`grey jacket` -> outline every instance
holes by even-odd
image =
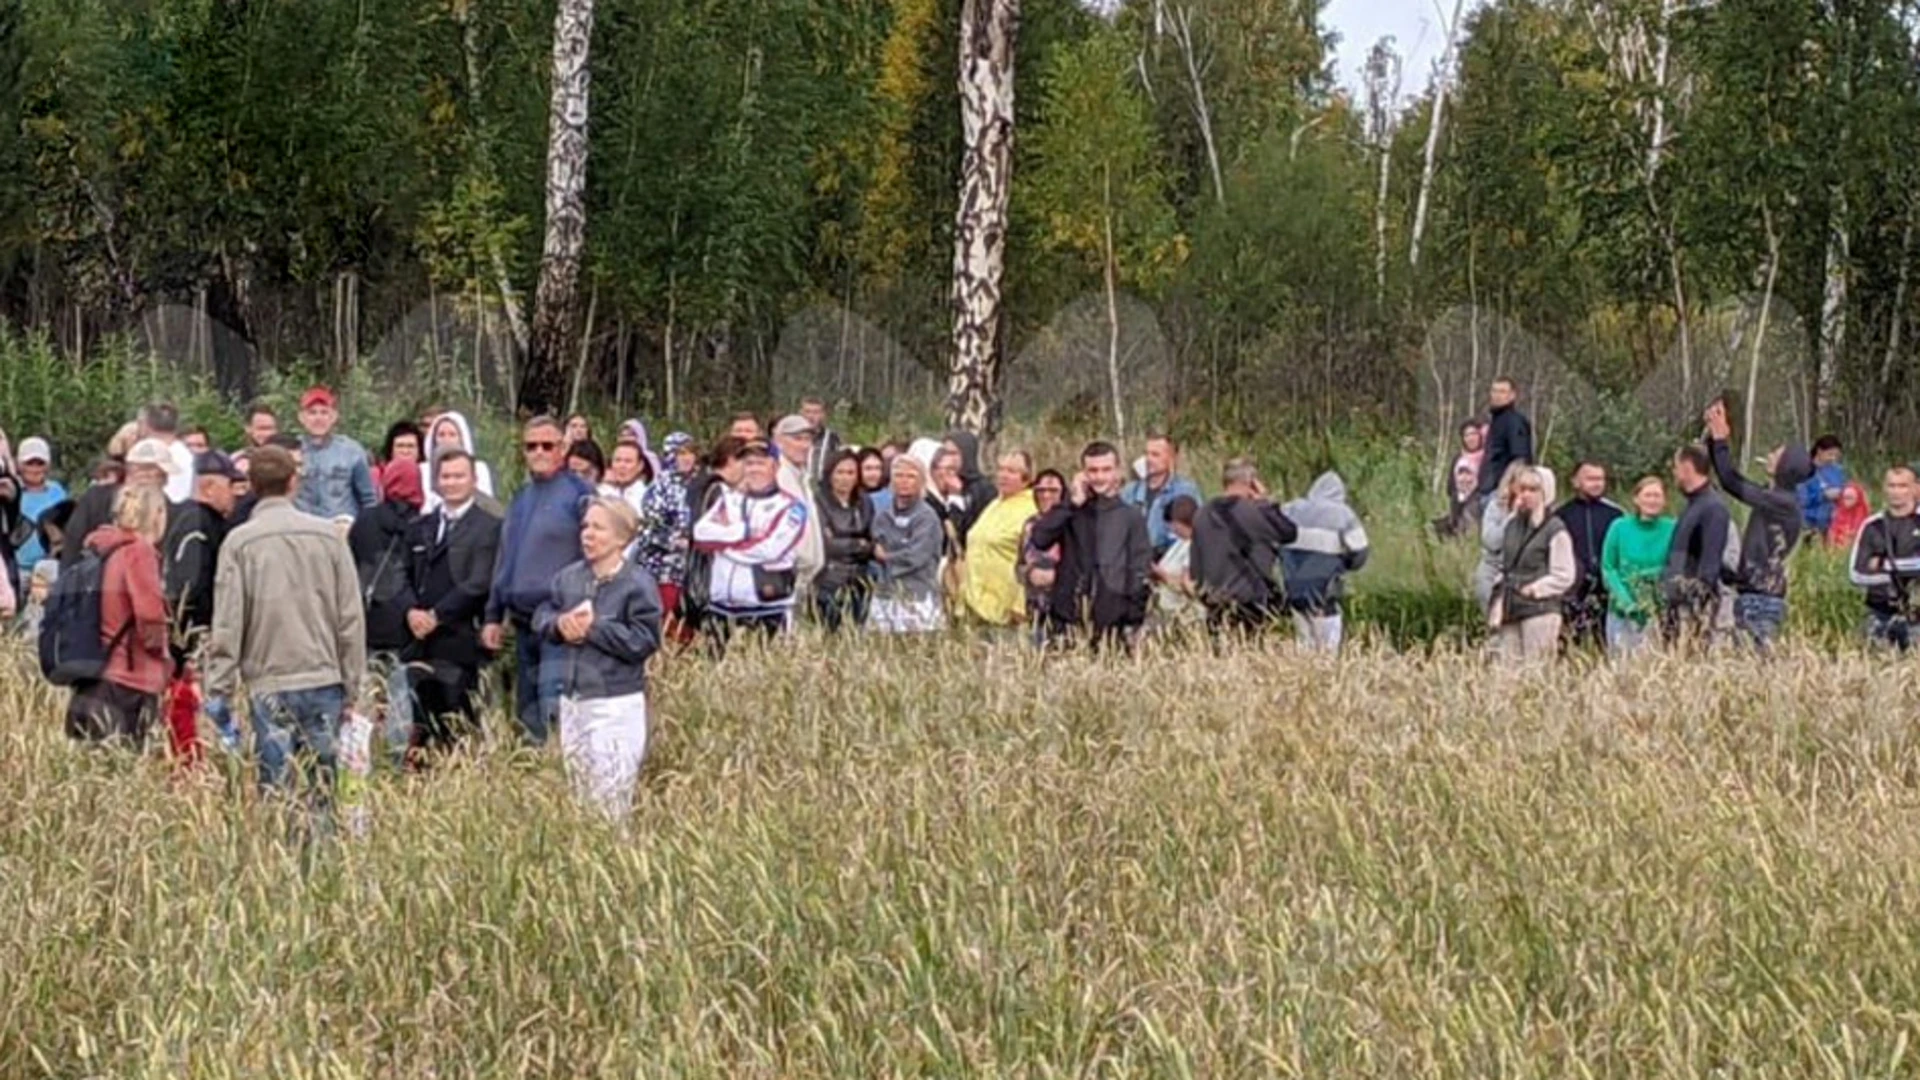
[[[258,695],[342,686],[350,699],[359,692],[366,668],[365,625],[359,578],[350,550],[330,522],[299,512],[284,497],[260,500],[250,519],[227,536],[217,560],[213,622],[204,668],[209,697],[230,697],[243,681],[249,694]]]
[[[644,569],[628,561],[610,579],[597,580],[589,563],[578,560],[555,576],[550,597],[536,609],[531,629],[542,638],[542,665],[557,676],[563,693],[578,699],[604,699],[646,692],[646,663],[658,648],[661,639],[662,605],[656,583]],[[564,643],[556,627],[560,616],[590,601],[595,618],[583,643]]]
[[[883,571],[876,589],[879,596],[920,601],[937,594],[939,587],[939,566],[945,538],[941,519],[924,495],[909,506],[904,508],[898,503],[876,514],[872,528],[873,546],[885,552],[886,560],[877,564]]]

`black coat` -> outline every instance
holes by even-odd
[[[217,512],[203,503],[196,501],[175,506],[170,510],[167,531],[162,547],[163,578],[168,607],[175,619],[176,629],[188,635],[209,629],[212,624],[218,555],[228,530],[228,524]]]
[[[1088,620],[1096,631],[1143,625],[1150,595],[1149,574],[1153,559],[1144,513],[1113,498],[1103,496],[1078,507],[1064,501],[1035,522],[1029,543],[1041,551],[1059,545],[1061,554],[1049,607],[1056,624],[1073,624]]]
[[[1282,548],[1297,541],[1300,530],[1279,508],[1266,499],[1223,496],[1210,502],[1195,518],[1189,572],[1209,605],[1239,604],[1259,608],[1271,606],[1277,589],[1274,572]]]
[[[872,533],[874,514],[871,502],[863,492],[855,491],[850,505],[842,506],[829,491],[820,490],[815,503],[822,530],[824,565],[815,581],[816,588],[837,589],[865,580],[866,570],[872,559],[874,548]]]
[[[368,652],[404,652],[414,641],[407,624],[407,613],[417,605],[408,573],[410,528],[420,515],[404,503],[388,501],[358,514],[347,538],[357,568],[366,614],[366,634]]]
[[[417,646],[409,658],[465,669],[477,669],[487,657],[478,640],[500,544],[501,520],[474,504],[441,535],[442,509],[415,518],[408,537],[410,583],[418,606],[433,612],[439,625],[435,632]]]
[[[1556,515],[1565,525],[1572,542],[1578,574],[1570,598],[1584,603],[1605,599],[1606,591],[1602,567],[1605,538],[1613,523],[1623,517],[1623,509],[1604,498],[1595,500],[1577,497],[1561,506]]]
[[[1496,491],[1508,468],[1515,463],[1531,463],[1533,459],[1533,433],[1529,419],[1514,404],[1493,411],[1487,432],[1485,449],[1477,491],[1484,499]]]

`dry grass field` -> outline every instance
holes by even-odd
[[[53,695],[9,669],[0,698],[0,1077],[477,1077],[1300,1076],[1304,1077],[1869,1076],[1913,1074],[1920,1012],[1920,755],[1911,664],[1849,652],[1502,672],[1471,655],[1303,657],[1284,645],[1224,657],[1170,651],[1127,663],[1037,659],[1004,642],[843,648],[805,640],[786,655],[663,663],[656,686],[656,736],[635,821],[625,836],[570,804],[556,757],[485,747],[427,777],[377,779],[368,837],[338,840],[307,867],[233,762],[180,779],[161,761],[77,751],[62,740]]]

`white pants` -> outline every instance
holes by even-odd
[[[623,823],[631,812],[636,784],[646,750],[648,717],[645,693],[618,697],[594,699],[561,698],[559,711],[562,751],[565,767],[577,797],[600,808],[611,819]]]
[[[1336,653],[1340,650],[1343,639],[1343,619],[1340,613],[1324,616],[1312,616],[1296,611],[1293,615],[1297,640],[1308,650],[1314,652]]]
[[[1563,616],[1557,613],[1534,616],[1515,623],[1504,624],[1496,632],[1493,643],[1496,654],[1508,662],[1529,662],[1554,659],[1557,655]]]

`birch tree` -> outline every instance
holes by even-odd
[[[1002,296],[1009,199],[1013,177],[1015,54],[1019,20],[1019,0],[963,0],[959,57],[959,87],[964,146],[958,208],[956,212],[952,282],[953,331],[947,418],[949,425],[991,438],[997,431],[1000,412],[1000,381],[1004,354]]]
[[[1446,105],[1454,67],[1460,20],[1464,9],[1464,0],[1455,0],[1452,14],[1445,27],[1446,40],[1442,55],[1435,68],[1431,117],[1425,145],[1421,179],[1416,200],[1415,215],[1409,247],[1409,267],[1418,270],[1422,241],[1428,218],[1434,176]]]
[[[531,336],[531,352],[521,384],[519,401],[522,408],[541,412],[563,406],[568,389],[565,365],[578,359],[579,281],[586,240],[585,194],[589,144],[590,49],[594,17],[594,0],[561,0],[555,17],[546,183],[546,228]]]

